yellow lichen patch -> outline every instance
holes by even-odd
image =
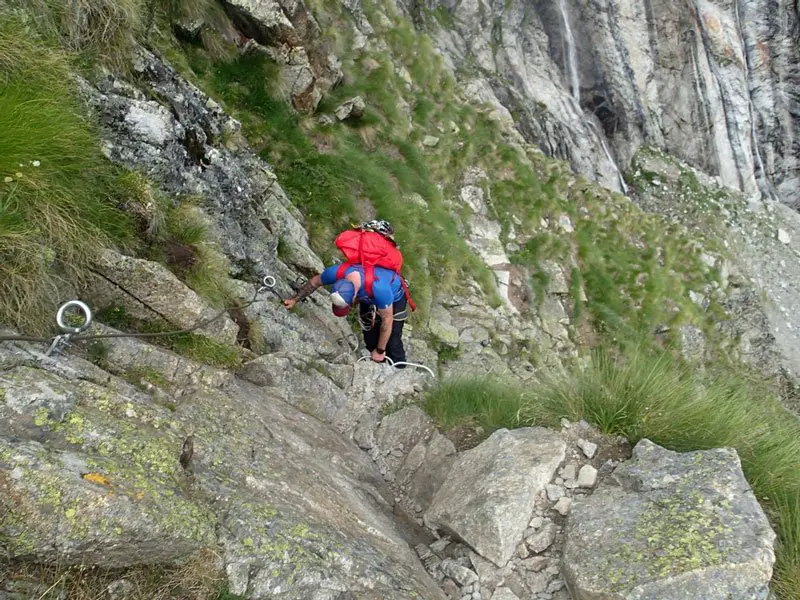
[[[85,480],[95,484],[107,487],[111,487],[112,483],[109,478],[99,473],[92,472],[82,474],[82,478]]]

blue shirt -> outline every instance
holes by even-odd
[[[364,273],[362,265],[355,265],[345,270],[345,276],[355,271],[361,275],[362,284],[357,294],[359,302],[368,305],[375,303],[377,309],[386,309],[404,297],[404,292],[399,275],[393,271],[379,267],[374,267],[374,280],[372,288],[372,298],[367,294],[364,284]],[[340,265],[334,265],[325,269],[320,276],[323,285],[332,285],[336,280],[336,275]]]

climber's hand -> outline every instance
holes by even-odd
[[[379,353],[375,350],[374,349],[371,353],[371,359],[376,362],[384,362],[386,357],[384,353]]]
[[[294,298],[290,298],[283,301],[283,305],[288,309],[292,309],[297,303],[298,301],[296,297],[292,297]]]

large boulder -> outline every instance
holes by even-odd
[[[69,564],[84,563],[114,568],[146,563],[161,563],[177,560],[215,541],[216,518],[210,508],[196,501],[182,491],[187,484],[178,461],[182,441],[164,411],[154,411],[141,404],[142,395],[122,393],[84,380],[70,381],[58,375],[25,366],[16,366],[0,375],[0,510],[4,516],[0,530],[0,543],[8,557]]]
[[[198,380],[178,399],[171,395],[171,387],[155,377],[147,393],[75,356],[48,358],[35,345],[0,345],[0,488],[0,545],[7,556],[40,561],[118,567],[145,563],[177,561],[203,547],[219,548],[231,592],[252,599],[301,600],[336,597],[345,590],[355,597],[399,600],[411,597],[444,600],[444,596],[427,574],[393,522],[390,496],[369,457],[327,425],[272,396],[264,389],[231,377],[222,387]]]
[[[643,439],[634,449],[632,460],[622,465],[590,497],[574,502],[567,529],[562,571],[574,600],[638,600],[646,598],[677,600],[700,598],[707,600],[750,600],[767,598],[774,559],[773,544],[775,535],[744,477],[737,454],[731,448],[677,454]]]
[[[161,264],[120,254],[111,250],[105,250],[98,258],[94,267],[99,276],[95,278],[93,295],[101,307],[115,305],[123,306],[128,313],[139,319],[164,323],[183,329],[211,321],[220,313],[211,307],[198,295]],[[225,343],[235,344],[239,328],[226,313],[196,331]]]
[[[374,439],[371,443],[365,444],[363,440],[357,440],[361,445],[369,445],[370,454],[385,479],[393,484],[393,488],[399,495],[409,509],[416,513],[426,510],[439,488],[444,481],[455,459],[456,451],[453,443],[438,431],[432,419],[416,405],[411,405],[384,417],[374,433]]]
[[[265,48],[267,52],[282,68],[283,83],[295,108],[300,112],[309,113],[314,111],[325,93],[340,82],[343,76],[338,59],[333,55],[328,54],[322,41],[320,27],[303,0],[224,0],[223,4],[231,18],[246,38]]]
[[[557,432],[541,428],[523,428],[511,431],[503,429],[497,431],[487,440],[475,448],[459,454],[447,478],[436,494],[424,518],[429,527],[450,532],[462,540],[482,556],[503,567],[508,562],[529,523],[537,496],[551,480],[558,466],[565,458],[566,444]]]

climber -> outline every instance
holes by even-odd
[[[384,363],[386,356],[394,362],[406,362],[406,356],[402,338],[403,325],[408,315],[408,302],[401,276],[395,272],[381,267],[372,267],[373,279],[370,294],[363,283],[365,278],[365,270],[362,265],[348,263],[344,265],[337,264],[327,268],[320,274],[315,275],[291,298],[284,301],[284,307],[290,309],[322,285],[331,286],[332,313],[340,318],[348,315],[352,306],[357,303],[359,307],[359,318],[366,347],[371,354],[371,360]]]

